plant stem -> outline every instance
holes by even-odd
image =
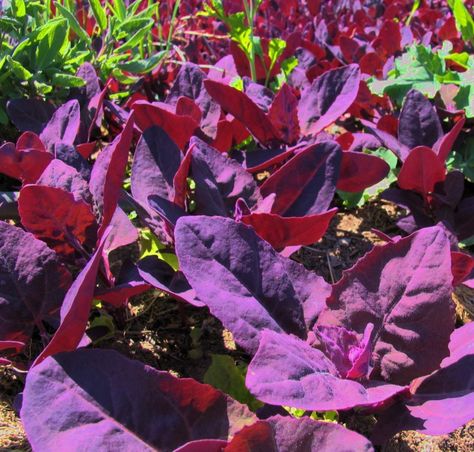
[[[250,65],[251,77],[253,81],[257,81],[256,69],[255,62],[255,57],[254,34],[254,30],[253,32],[255,13],[253,0],[244,0],[243,2],[244,6],[248,24],[250,28],[250,53],[248,56]]]

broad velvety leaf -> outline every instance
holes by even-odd
[[[131,172],[131,191],[134,198],[146,208],[148,205],[148,196],[155,195],[171,201],[174,197],[174,193],[173,180],[182,160],[182,154],[179,148],[163,129],[157,126],[153,126],[145,130],[140,139],[135,150]]]
[[[272,193],[277,195],[271,212],[289,217],[294,217],[321,213],[327,211],[335,193],[342,153],[341,149],[336,142],[324,141],[308,147],[300,152],[265,181],[261,188],[262,195],[266,197]]]
[[[53,155],[48,152],[35,149],[19,150],[16,149],[14,144],[8,142],[0,146],[0,172],[12,178],[20,180],[24,183],[35,183],[45,169],[53,158]]]
[[[80,120],[80,107],[77,100],[74,99],[69,101],[57,109],[41,133],[40,138],[47,148],[52,151],[56,143],[61,142],[69,145],[73,144],[79,130]]]
[[[31,131],[37,134],[40,134],[54,113],[55,108],[51,103],[37,99],[13,99],[7,102],[7,112],[11,120],[20,131]]]
[[[355,63],[347,66],[327,71],[315,80],[307,90],[303,91],[298,106],[298,114],[301,131],[304,135],[316,134],[339,118],[352,104],[356,98],[358,93],[360,78],[360,68]]]
[[[226,84],[207,79],[204,82],[205,88],[212,98],[226,111],[231,114],[241,122],[260,143],[266,144],[279,139],[278,133],[265,113],[244,93]]]
[[[412,149],[418,146],[423,146],[432,147],[439,138],[443,136],[443,132],[440,121],[435,109],[427,98],[419,91],[412,89],[405,98],[403,106],[400,115],[398,127],[398,138],[401,143]]]
[[[209,438],[227,440],[243,427],[256,421],[255,417],[247,408],[208,385],[201,384],[190,378],[179,379],[166,372],[160,372],[137,361],[130,360],[113,351],[95,349],[81,349],[71,353],[62,353],[49,358],[31,370],[28,375],[20,414],[29,440],[35,450],[69,450],[72,444],[76,450],[125,450],[133,452],[152,451],[171,451],[189,441]]]
[[[50,341],[33,363],[32,367],[38,365],[48,357],[60,352],[73,351],[78,347],[86,329],[96,285],[96,279],[101,261],[103,250],[110,228],[105,231],[105,232],[95,252],[86,265],[78,275],[69,289],[64,299],[61,309],[61,322],[59,327]]]
[[[99,232],[99,237],[101,237],[105,229],[109,224],[115,212],[120,193],[128,159],[130,145],[132,140],[134,119],[132,114],[128,119],[123,130],[98,156],[93,168],[89,186],[95,202],[101,214],[101,222]]]
[[[90,204],[92,199],[87,182],[82,177],[77,171],[77,170],[58,159],[53,159],[46,168],[36,182],[37,185],[41,185],[63,189],[73,194],[76,200],[82,199]]]
[[[427,147],[423,146],[419,146],[412,150],[404,162],[398,177],[398,184],[402,189],[409,190],[413,190],[421,194],[426,197],[433,191],[436,184],[443,181],[446,176],[446,171],[443,163],[435,153],[434,151]]]
[[[162,128],[182,151],[195,131],[200,126],[189,116],[181,116],[174,113],[163,108],[163,105],[159,105],[143,101],[138,101],[133,104],[133,110],[135,113],[135,121],[139,128],[143,131],[153,126],[158,126]]]
[[[313,451],[324,452],[344,452],[357,451],[372,452],[373,448],[370,442],[360,434],[351,431],[336,423],[315,421],[307,417],[296,419],[292,417],[283,417],[278,415],[245,427],[237,433],[226,448],[224,452],[239,452],[243,451],[254,452],[262,451],[269,452],[288,452],[292,451],[307,452]]]
[[[57,318],[61,304],[71,282],[71,276],[64,265],[60,264],[59,259],[55,252],[47,247],[45,243],[36,239],[32,234],[0,221],[0,340],[12,340],[25,342],[31,334],[35,325],[43,331],[42,321]]]
[[[346,151],[342,153],[342,158],[339,178],[337,182],[337,189],[343,191],[355,193],[360,192],[376,184],[385,178],[390,170],[389,165],[382,159],[373,155],[366,154],[361,152]]]
[[[344,409],[360,406],[366,406],[379,403],[405,390],[405,388],[391,384],[376,386],[374,390],[365,388],[358,382],[341,378],[334,364],[319,350],[312,347],[307,343],[291,335],[265,330],[261,333],[260,345],[248,368],[246,380],[246,384],[249,389],[259,400],[274,405],[281,405],[308,410],[315,410],[322,411]]]
[[[44,241],[58,253],[64,255],[69,255],[79,250],[82,245],[86,244],[93,246],[96,238],[97,224],[90,205],[80,199],[76,200],[72,194],[59,188],[37,185],[26,185],[20,192],[18,207],[23,226],[38,238]]]
[[[191,169],[192,177],[196,184],[195,194],[196,204],[196,213],[227,216],[233,213],[235,202],[241,197],[251,208],[261,200],[261,196],[254,178],[234,160],[227,157],[205,143],[197,137],[192,137],[190,145],[192,146]]]
[[[410,148],[409,148],[401,143],[391,134],[384,130],[380,129],[374,124],[370,122],[365,120],[361,120],[361,123],[372,133],[377,137],[386,148],[390,150],[402,161],[406,159],[410,152]]]
[[[465,122],[465,117],[459,120],[449,132],[437,140],[437,142],[433,145],[433,149],[438,155],[439,159],[444,163],[452,150],[457,138],[463,127]]]
[[[328,227],[331,220],[337,212],[337,209],[332,209],[328,211],[318,214],[308,215],[301,217],[283,217],[276,214],[266,213],[251,213],[247,215],[243,215],[241,219],[242,222],[253,227],[258,235],[272,245],[275,249],[280,250],[288,246],[305,245],[313,244],[321,239]]]
[[[268,113],[268,117],[275,128],[278,132],[282,141],[290,144],[298,140],[300,133],[297,110],[298,102],[296,97],[289,86],[285,83],[280,89],[274,99],[271,105]]]
[[[452,277],[449,240],[441,227],[424,228],[409,237],[381,246],[377,246],[349,270],[345,272],[341,280],[333,286],[333,291],[327,301],[328,308],[322,312],[317,324],[341,326],[362,334],[368,323],[374,323],[374,331],[371,338],[373,371],[370,378],[380,378],[398,384],[408,383],[414,378],[428,373],[436,369],[441,361],[448,353],[449,337],[454,327],[454,310],[451,298]],[[429,322],[420,320],[428,318]]]
[[[90,179],[91,171],[91,166],[89,162],[79,153],[73,145],[68,144],[61,142],[59,142],[54,145],[54,152],[55,158],[61,160],[78,171],[84,179],[88,181]]]
[[[294,333],[302,338],[306,336],[303,306],[305,302],[313,306],[317,304],[315,298],[319,297],[319,303],[323,303],[326,295],[323,291],[312,294],[306,292],[307,288],[319,284],[319,277],[304,270],[301,266],[282,257],[266,242],[259,238],[252,228],[232,220],[219,217],[192,216],[179,218],[175,229],[176,251],[181,269],[199,298],[233,335],[237,343],[252,353],[257,349],[259,337],[263,328]],[[298,270],[302,273],[296,276]]]

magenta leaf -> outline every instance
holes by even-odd
[[[360,67],[356,64],[350,65],[328,71],[316,79],[307,90],[303,91],[298,106],[298,114],[301,131],[303,135],[313,135],[321,131],[339,118],[352,104],[356,98],[358,92],[360,79]]]
[[[61,353],[47,359],[32,369],[28,375],[20,415],[29,440],[34,450],[66,450],[73,444],[75,449],[145,451],[171,451],[189,441],[201,439],[215,439],[228,440],[243,427],[256,421],[256,417],[247,408],[215,389],[189,378],[179,379],[166,372],[160,372],[137,361],[130,360],[113,351],[94,349],[82,349],[69,353]]]
[[[326,291],[311,290],[322,284],[320,277],[307,271],[301,266],[280,256],[268,243],[259,238],[252,228],[232,220],[219,217],[189,216],[179,219],[175,228],[176,250],[181,269],[198,297],[234,336],[236,342],[251,353],[257,349],[260,334],[264,327],[279,332],[283,331],[293,333],[301,337],[306,337],[304,303],[308,305],[308,319],[321,308],[327,295]]]
[[[336,423],[315,421],[307,417],[296,419],[290,416],[284,417],[277,415],[243,428],[234,437],[226,448],[225,452],[255,451],[259,450],[271,452],[302,450],[324,452],[346,452],[350,450],[372,452],[373,448],[370,442],[360,434],[351,431]]]
[[[84,179],[88,181],[90,179],[91,171],[91,166],[89,162],[79,153],[73,145],[68,144],[61,142],[57,142],[54,146],[54,152],[55,158],[61,160],[78,171]]]
[[[61,142],[67,144],[72,145],[79,131],[80,121],[80,107],[77,100],[73,99],[59,107],[55,112],[40,134],[40,138],[47,148],[52,151],[56,143]]]
[[[280,88],[271,105],[268,113],[268,117],[274,127],[278,132],[281,140],[286,143],[290,144],[294,142],[299,138],[300,132],[297,109],[298,101],[291,88],[286,83]]]
[[[419,91],[411,89],[406,96],[400,115],[398,129],[398,138],[401,143],[411,149],[420,146],[432,147],[438,139],[440,139],[443,135],[441,124],[435,109],[427,98]]]
[[[212,98],[227,112],[231,114],[241,122],[257,140],[263,144],[268,144],[279,139],[278,133],[263,110],[258,107],[246,94],[226,84],[207,79],[204,82],[205,88]]]
[[[327,211],[335,193],[342,153],[341,149],[336,142],[324,141],[305,148],[268,178],[261,187],[262,196],[266,197],[272,193],[277,195],[273,206],[272,213],[288,217],[295,217],[321,213]]]
[[[337,189],[342,191],[355,193],[363,191],[367,188],[376,184],[385,178],[390,170],[389,165],[382,159],[373,155],[367,154],[360,152],[346,151],[342,153],[342,158],[339,178],[337,182]]]
[[[97,226],[95,218],[90,205],[80,199],[76,200],[72,194],[59,188],[36,185],[26,185],[20,192],[18,207],[22,223],[25,228],[39,239],[44,241],[59,254],[67,256],[82,249],[82,245],[93,246],[96,240]]]
[[[56,320],[64,297],[71,283],[71,276],[65,266],[61,264],[58,257],[54,251],[47,247],[45,243],[19,228],[1,221],[0,226],[0,340],[11,340],[24,342],[29,339],[35,326],[44,331],[43,321]]]
[[[225,216],[232,215],[236,199],[243,198],[250,208],[257,204],[262,198],[254,178],[238,163],[222,154],[196,137],[192,137],[190,145],[192,146],[191,169],[192,177],[196,184],[195,194],[196,202],[196,212],[200,214]]]
[[[333,291],[327,302],[327,307],[318,318],[318,325],[328,325],[341,326],[362,335],[368,323],[374,323],[374,331],[371,337],[373,370],[370,377],[374,379],[382,379],[398,384],[409,383],[412,379],[435,370],[448,352],[449,337],[454,327],[454,308],[451,300],[452,280],[450,250],[450,242],[440,226],[423,229],[408,237],[386,245],[375,247],[353,267],[344,273],[342,279],[333,286]],[[420,320],[428,318],[429,322]]]
[[[283,217],[276,214],[268,213],[251,213],[240,218],[242,222],[253,227],[258,235],[272,245],[275,249],[280,250],[288,246],[305,245],[314,244],[322,238],[337,210],[336,208],[329,211],[317,214],[300,217]]]
[[[440,138],[434,143],[433,148],[434,151],[437,152],[439,159],[443,162],[445,162],[453,148],[455,142],[461,131],[463,127],[465,122],[465,118],[461,118],[463,119],[458,120],[452,129],[446,134]]]
[[[105,230],[110,223],[115,212],[122,188],[122,184],[128,160],[129,150],[133,136],[133,126],[134,122],[132,114],[127,121],[122,132],[108,145],[102,150],[97,159],[92,170],[89,187],[95,202],[101,214],[101,222],[99,232],[99,238],[102,236]]]
[[[403,387],[389,384],[366,389],[363,385],[358,382],[341,378],[335,365],[319,350],[310,346],[307,342],[290,335],[264,329],[260,336],[260,345],[248,368],[246,380],[247,387],[259,400],[274,405],[281,405],[308,410],[316,410],[321,411],[347,409],[359,406],[368,406],[380,403],[405,390]]]
[[[48,357],[60,352],[73,351],[78,347],[86,329],[96,285],[96,280],[100,265],[102,256],[103,248],[110,230],[109,227],[105,232],[95,252],[92,256],[89,261],[76,278],[65,296],[61,309],[61,322],[59,327],[50,341],[33,363],[32,367],[38,365]]]

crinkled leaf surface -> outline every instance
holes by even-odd
[[[344,409],[360,406],[376,404],[404,391],[403,387],[389,384],[366,389],[363,385],[358,382],[341,378],[334,364],[319,350],[312,347],[306,342],[291,335],[265,330],[260,335],[260,345],[248,368],[246,380],[246,384],[249,389],[259,400],[274,405],[281,405],[308,410],[315,410],[322,411]]]
[[[305,148],[268,178],[260,188],[262,195],[266,197],[273,193],[277,194],[273,206],[272,213],[290,217],[295,217],[321,213],[327,211],[335,193],[342,154],[341,148],[336,142],[324,141]]]
[[[373,368],[371,379],[382,379],[399,384],[409,383],[412,379],[435,370],[448,352],[449,337],[454,328],[453,305],[451,299],[452,278],[449,240],[441,227],[424,228],[409,237],[373,249],[353,267],[345,272],[341,280],[335,284],[327,303],[328,307],[319,315],[318,324],[342,326],[362,334],[368,323],[374,324],[371,342],[373,348],[372,361]]]
[[[232,220],[218,217],[193,216],[179,218],[175,229],[176,251],[181,269],[199,298],[233,335],[236,341],[246,350],[253,352],[257,349],[259,337],[263,327],[273,330],[290,332],[302,337],[306,336],[303,306],[304,300],[296,282],[293,282],[286,259],[282,257],[266,242],[259,238],[252,228]],[[314,280],[319,278],[314,274]]]
[[[316,134],[339,118],[352,104],[356,98],[358,93],[360,77],[360,70],[359,66],[355,64],[350,65],[328,71],[316,79],[307,90],[303,91],[298,106],[298,114],[302,135]]]
[[[224,452],[238,452],[243,451],[256,452],[262,450],[270,452],[310,451],[327,452],[339,452],[360,451],[369,452],[373,451],[372,444],[363,436],[351,431],[336,423],[315,421],[307,417],[296,419],[290,416],[286,417],[277,415],[269,418],[264,421],[259,421],[252,425],[245,427],[237,433],[226,448]]]
[[[97,224],[90,205],[80,199],[76,200],[72,194],[59,188],[50,187],[39,185],[28,185],[22,188],[18,202],[18,208],[23,226],[37,237],[47,243],[61,255],[70,255],[78,249],[78,245],[88,244],[93,247],[96,238]]]
[[[137,361],[130,360],[113,351],[94,349],[80,349],[74,352],[58,354],[50,357],[29,372],[23,398],[21,417],[29,440],[35,450],[63,450],[71,448],[93,450],[170,451],[192,440],[211,438],[227,440],[243,427],[254,422],[256,418],[247,408],[208,385],[201,384],[192,379],[179,379],[166,372],[160,372]]]
[[[0,340],[11,340],[26,341],[33,331],[33,327],[50,318],[57,318],[60,306],[71,283],[71,276],[65,266],[61,264],[57,255],[43,242],[19,228],[0,221]]]
[[[406,96],[400,115],[398,129],[398,138],[401,143],[412,149],[418,146],[423,146],[432,147],[438,139],[443,136],[443,132],[440,121],[435,109],[427,98],[419,91],[411,89]]]

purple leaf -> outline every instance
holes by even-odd
[[[264,330],[261,334],[260,345],[248,368],[246,380],[246,385],[249,389],[259,400],[274,405],[281,405],[308,410],[326,411],[331,410],[347,409],[359,406],[375,405],[384,401],[405,390],[405,388],[394,385],[385,385],[367,389],[358,382],[341,378],[335,366],[320,350],[313,348],[307,343],[291,335],[283,334],[268,330]]]
[[[53,151],[56,143],[61,142],[69,145],[73,144],[79,130],[80,120],[80,107],[77,100],[73,99],[64,104],[57,109],[42,131],[40,135],[41,140],[49,150]]]
[[[170,295],[177,300],[189,303],[197,307],[201,307],[205,305],[197,298],[196,293],[190,285],[181,271],[174,271],[167,263],[155,256],[148,256],[138,261],[138,272],[141,278],[151,286],[156,288]]]
[[[279,134],[281,140],[286,143],[290,144],[298,140],[300,133],[299,121],[297,111],[298,101],[291,88],[286,84],[285,82],[276,95],[271,105],[268,113],[268,117]]]
[[[58,159],[53,159],[43,172],[37,181],[36,184],[62,189],[73,194],[76,201],[81,199],[90,204],[91,204],[92,199],[87,182],[82,177],[77,171],[77,170]]]
[[[95,202],[101,214],[101,223],[98,235],[101,237],[112,219],[116,209],[128,160],[129,150],[133,136],[133,127],[134,121],[133,114],[128,119],[123,130],[114,140],[102,150],[97,159],[92,170],[89,187]]]
[[[410,148],[407,146],[401,143],[392,135],[384,130],[378,129],[376,125],[370,122],[365,120],[361,120],[361,123],[372,133],[379,139],[384,146],[390,150],[402,161],[406,159],[410,152]]]
[[[262,199],[257,185],[252,176],[238,163],[222,154],[198,138],[194,137],[191,140],[192,151],[191,164],[191,172],[196,185],[195,195],[197,207],[196,212],[202,214],[227,216],[233,213],[235,202],[240,198],[244,199],[249,207],[253,207]]]
[[[174,193],[173,180],[182,160],[182,154],[180,150],[173,140],[168,136],[164,130],[157,126],[153,126],[144,131],[137,145],[134,156],[131,172],[131,192],[136,201],[145,207],[148,207],[148,196],[155,195],[164,198],[170,201],[174,199]]]
[[[54,114],[55,108],[51,103],[37,99],[13,99],[7,102],[7,112],[11,120],[20,131],[31,131],[39,135],[43,130],[45,126]]]
[[[368,323],[374,323],[374,331],[371,338],[373,370],[370,377],[374,379],[382,379],[399,384],[404,384],[419,376],[426,374],[436,369],[441,361],[448,353],[449,337],[454,327],[454,308],[451,300],[452,280],[450,252],[450,242],[441,227],[425,228],[412,235],[393,243],[375,247],[353,267],[345,272],[341,280],[333,286],[333,291],[327,302],[328,307],[321,314],[318,320],[319,325],[341,326],[362,334]],[[421,320],[430,318],[429,322]]]
[[[436,141],[443,136],[443,132],[440,121],[435,109],[427,98],[419,91],[412,89],[406,95],[399,119],[398,134],[399,141],[410,149],[421,146],[433,147]]]
[[[28,375],[20,415],[30,443],[35,450],[66,450],[71,448],[92,450],[171,451],[189,441],[206,438],[228,440],[243,427],[256,421],[256,417],[244,406],[208,385],[201,384],[190,378],[179,379],[166,372],[160,372],[137,361],[130,360],[113,351],[93,349],[81,349],[71,353],[62,353],[49,358],[31,370]]]
[[[307,90],[303,91],[298,106],[298,114],[302,135],[313,135],[321,131],[339,118],[352,104],[356,98],[358,93],[360,78],[360,70],[359,66],[355,64],[350,65],[328,71],[316,79]]]
[[[0,222],[0,284],[1,288],[0,299],[0,340],[11,340],[25,342],[30,336],[35,326],[44,331],[42,322],[57,318],[62,301],[71,283],[71,276],[65,266],[61,264],[57,255],[41,241],[36,239],[33,235],[4,222]]]
[[[100,264],[103,250],[110,229],[107,229],[95,252],[89,261],[79,274],[69,289],[64,299],[61,309],[61,322],[59,327],[50,341],[33,363],[32,367],[38,365],[48,357],[60,352],[73,351],[78,347],[86,329],[96,284],[96,279]]]
[[[307,417],[297,419],[290,417],[274,416],[263,421],[259,421],[252,425],[245,427],[237,433],[226,448],[224,452],[259,451],[273,452],[286,451],[307,451],[330,452],[364,451],[369,452],[374,451],[371,443],[361,435],[346,429],[341,425],[334,423],[315,421]]]
[[[300,278],[296,273],[301,266],[282,257],[266,242],[259,238],[251,227],[220,217],[191,216],[179,218],[175,229],[176,251],[181,269],[198,297],[234,336],[236,342],[251,353],[257,349],[260,333],[264,327],[272,330],[290,332],[302,337],[306,336],[303,305],[310,294],[306,292],[310,278],[309,273],[302,268]],[[308,303],[317,311],[315,298],[321,297],[320,304],[325,299],[319,294],[314,294]],[[319,283],[319,277],[313,274],[313,284]],[[305,288],[299,287],[304,282]]]
[[[89,162],[78,152],[74,146],[61,142],[57,142],[54,146],[54,152],[55,158],[61,160],[70,166],[76,169],[87,182],[90,179],[91,171],[91,166]]]
[[[276,197],[272,212],[283,216],[294,217],[320,213],[327,211],[335,193],[342,153],[340,146],[336,143],[331,141],[325,141],[309,146],[300,152],[265,181],[260,188],[263,198],[275,192]]]

